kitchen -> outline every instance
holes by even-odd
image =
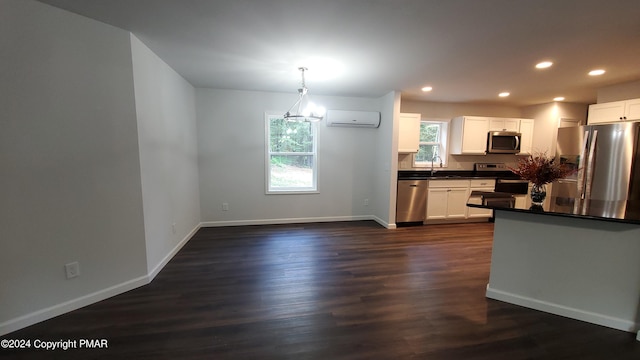
[[[397,219],[405,221],[404,225],[429,225],[432,219],[446,219],[437,223],[496,220],[490,281],[487,287],[487,297],[626,331],[636,332],[637,299],[640,294],[640,274],[636,268],[635,254],[640,250],[637,240],[639,236],[640,210],[638,203],[638,163],[640,156],[640,133],[637,126],[640,121],[640,98],[590,105],[586,122],[557,118],[552,134],[557,146],[552,147],[557,162],[576,170],[573,178],[547,184],[548,196],[541,205],[532,205],[531,190],[524,186],[524,191],[500,188],[494,183],[509,177],[499,172],[483,172],[483,166],[497,170],[506,168],[503,163],[474,163],[474,171],[441,171],[439,161],[432,162],[426,170],[399,170],[398,187]],[[480,139],[486,138],[485,158],[490,156],[492,131],[500,131],[485,127],[472,133]],[[454,142],[462,127],[454,125],[468,118],[452,118],[450,142]],[[410,144],[401,148],[417,148],[419,131],[407,132]],[[571,292],[565,294],[559,289],[567,282],[573,284]],[[444,199],[435,192],[446,183],[448,188]],[[400,162],[409,157],[414,161],[418,155],[414,153],[399,155]],[[617,261],[619,272],[610,272],[612,268],[602,265]],[[619,293],[614,304],[608,303],[610,293]],[[404,118],[411,125],[411,120],[421,120],[419,115],[412,117],[407,114]],[[484,188],[473,188],[474,181],[489,184]],[[527,146],[524,156],[537,156]],[[603,115],[599,109],[613,108],[613,112]],[[485,118],[469,117],[477,130],[477,121]],[[616,246],[612,248],[605,239],[616,239]],[[502,118],[505,122],[511,121],[517,124],[520,119]],[[514,169],[520,159],[509,159]],[[556,282],[557,274],[562,274],[562,284]],[[584,291],[576,290],[580,282],[584,283]],[[592,220],[613,222],[591,224]],[[605,254],[609,252],[616,252],[610,259]],[[517,137],[511,144],[518,148]],[[585,190],[576,189],[577,185],[584,186]],[[436,206],[431,206],[430,201],[436,201]],[[575,256],[571,252],[580,249]]]
[[[485,130],[471,134],[478,138],[475,142],[481,144],[479,149],[472,150],[472,155],[463,154],[459,155],[453,154],[446,156],[447,167],[440,168],[438,160],[434,164],[436,173],[456,175],[461,174],[471,178],[479,175],[473,170],[476,163],[498,163],[513,167],[524,154],[542,153],[555,154],[555,135],[559,126],[575,125],[586,122],[588,105],[574,104],[558,102],[536,105],[519,109],[489,109],[478,106],[467,105],[452,109],[448,106],[406,101],[402,103],[401,112],[421,114],[421,120],[440,119],[448,123],[446,116],[453,118],[465,111],[472,114],[488,114],[482,117],[476,116],[472,118],[489,123],[489,119],[500,120],[509,119],[517,123],[515,130],[520,131],[520,124],[528,125],[523,137],[531,137],[522,154],[485,154],[488,131],[503,130],[503,126],[491,128],[488,124],[483,125]],[[418,174],[431,171],[431,163],[427,162],[426,167],[413,167],[414,153],[404,152],[398,155],[398,166],[399,174]],[[459,195],[458,206],[464,212],[452,217],[452,221],[481,221],[481,219],[469,219],[466,208],[466,200],[468,196],[469,189]],[[414,129],[409,140],[414,142],[407,149],[417,149],[420,123],[414,119],[401,118],[400,123],[402,128],[402,121],[412,122]],[[461,129],[456,129],[455,125],[450,127],[447,136],[460,136]],[[495,173],[483,177],[495,178]],[[509,173],[502,176],[509,179]],[[456,121],[463,121],[458,116]],[[459,149],[454,151],[461,154]],[[456,135],[451,131],[457,131]]]

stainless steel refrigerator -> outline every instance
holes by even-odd
[[[552,195],[562,198],[573,198],[593,200],[619,201],[630,200],[640,200],[640,122],[623,122],[619,123],[562,128],[558,129],[556,160],[573,167],[579,171],[572,176],[554,183],[552,187]]]

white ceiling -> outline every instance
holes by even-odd
[[[401,90],[404,98],[452,102],[504,103],[517,106],[550,102],[553,97],[563,95],[568,102],[593,103],[596,99],[596,89],[603,86],[640,79],[640,0],[38,0],[132,32],[166,62],[196,87],[286,92],[296,92],[300,79],[297,67],[308,66],[307,83],[310,93],[323,95],[379,97],[393,90]],[[554,66],[544,71],[536,70],[533,65],[544,59],[553,60]],[[608,72],[600,77],[588,77],[587,71],[602,67]],[[510,91],[512,95],[505,99],[496,97],[500,91]],[[427,84],[435,89],[426,95],[419,90]]]

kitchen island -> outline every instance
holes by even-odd
[[[495,218],[494,237],[490,275],[486,297],[629,332],[637,332],[640,328],[640,203],[636,201],[620,201],[614,202],[551,197],[543,206],[519,206],[509,199],[509,194],[474,192],[470,195],[467,206],[493,209]]]

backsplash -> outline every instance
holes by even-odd
[[[504,163],[508,166],[514,167],[522,156],[507,154],[502,155],[498,154],[492,154],[488,155],[448,155],[446,170],[474,170],[474,163],[481,163],[485,162],[494,163]],[[430,166],[425,168],[426,167],[413,168],[413,154],[398,154],[398,170],[430,170]],[[434,167],[438,168],[438,164],[434,162]]]

